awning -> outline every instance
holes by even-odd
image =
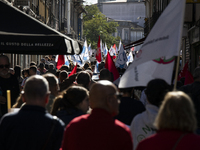
[[[127,49],[129,49],[136,46],[143,44],[143,43],[146,38],[147,37],[145,37],[141,39],[132,43],[125,45],[125,49],[124,47],[125,51]]]
[[[0,22],[1,20],[0,27],[0,53],[4,53],[27,54],[33,54],[37,55],[38,54],[42,55],[51,54],[66,54],[71,55],[76,54],[80,54],[82,50],[82,47],[80,43],[61,33],[53,29],[37,20],[21,11],[14,7],[6,4],[4,2],[0,1]]]

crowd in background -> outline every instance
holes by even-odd
[[[113,82],[113,75],[109,70],[104,68],[104,62],[100,63],[99,68],[99,76],[98,80],[93,80],[93,75],[96,61],[85,63],[83,67],[77,66],[77,70],[74,74],[70,74],[76,66],[70,62],[69,66],[64,65],[57,71],[55,57],[54,55],[50,61],[48,56],[43,57],[40,63],[31,62],[30,67],[22,70],[20,66],[15,66],[14,69],[9,68],[9,59],[4,55],[0,55],[0,95],[1,111],[0,134],[0,149],[61,149],[65,150],[78,149],[92,149],[96,150],[105,149],[109,150],[114,149],[135,149],[139,150],[152,149],[158,150],[159,149],[167,150],[172,149],[179,149],[183,150],[190,149],[200,149],[199,142],[200,138],[199,134],[200,124],[199,106],[200,104],[199,94],[200,86],[200,68],[196,68],[194,74],[194,83],[187,86],[181,86],[179,91],[172,91],[172,86],[168,84],[162,79],[155,79],[150,81],[147,86],[142,88],[143,91],[141,95],[136,95],[133,87],[120,89]],[[11,98],[12,108],[19,108],[18,112],[8,113],[5,98],[5,90],[11,90]],[[124,69],[119,71],[123,73]],[[57,116],[56,120],[53,116]]]

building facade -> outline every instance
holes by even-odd
[[[118,35],[121,39],[123,44],[126,45],[130,43],[138,40],[144,37],[144,31],[143,27],[140,26],[135,23],[134,23],[130,21],[125,21],[117,20],[113,20],[119,24],[119,26],[117,28],[117,32],[113,33],[113,36],[117,37]]]
[[[115,20],[119,20],[130,21],[135,23],[140,26],[144,27],[145,11],[145,7],[144,2],[140,1],[139,2],[135,0],[117,0],[115,1],[110,1],[98,3],[98,6],[101,12],[108,17],[113,19]]]
[[[119,26],[117,28],[117,32],[112,34],[114,35],[112,36],[119,36],[121,39],[123,44],[125,45],[138,40],[144,37],[144,28],[143,30],[145,15],[145,7],[144,2],[138,2],[138,0],[117,0],[113,1],[99,0],[97,5],[100,10],[105,16],[109,18],[113,21],[118,22]]]

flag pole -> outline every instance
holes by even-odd
[[[179,51],[179,55],[177,57],[176,70],[175,75],[174,86],[173,91],[176,91],[177,84],[178,74],[179,67],[180,57],[180,48]]]

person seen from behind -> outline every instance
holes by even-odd
[[[155,133],[156,133],[156,129],[154,125],[154,122],[158,112],[160,106],[164,98],[164,97],[167,93],[167,92],[171,90],[171,86],[166,83],[163,79],[152,79],[147,85],[147,87],[145,93],[147,97],[149,104],[146,105],[146,111],[145,111],[142,113],[135,116],[131,124],[130,129],[132,134],[133,140],[133,145],[135,150],[136,148],[136,147],[140,141],[146,138]]]
[[[164,100],[160,108],[157,116],[155,122],[156,129],[158,130],[157,133],[147,138],[139,143],[137,149],[135,150],[144,150],[148,149],[159,150],[199,150],[200,146],[199,142],[200,140],[200,136],[194,133],[197,127],[197,121],[195,116],[195,112],[194,105],[190,97],[188,96],[184,93],[180,91],[172,91],[174,92],[170,92],[166,95]]]
[[[69,88],[62,92],[62,95],[58,96],[55,100],[53,105],[52,114],[55,115],[61,119],[65,124],[66,127],[73,118],[86,114],[89,108],[89,103],[88,99],[89,93],[84,87],[78,86],[70,86]]]
[[[73,119],[66,127],[62,144],[62,150],[80,150],[78,149],[85,150],[123,150],[121,149],[128,150],[132,150],[132,140],[130,131],[128,127],[124,124],[116,119],[112,118],[119,113],[119,100],[117,96],[118,94],[117,89],[114,84],[109,81],[101,80],[94,84],[91,88],[89,97],[90,107],[94,110],[92,110],[91,114],[82,115]]]

